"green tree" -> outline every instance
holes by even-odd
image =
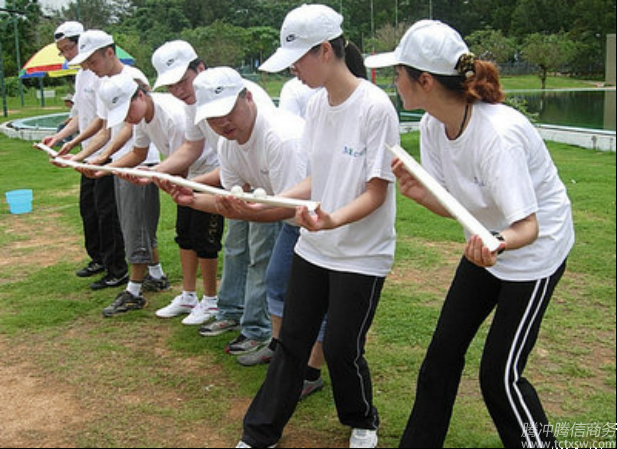
[[[72,20],[81,22],[86,29],[105,29],[114,22],[115,16],[115,9],[114,5],[106,0],[89,0],[82,1],[78,4],[75,0],[56,12],[55,17],[55,22],[60,23]]]
[[[526,38],[523,46],[522,55],[525,60],[538,66],[540,70],[540,76],[542,83],[542,89],[546,89],[546,80],[549,72],[556,72],[565,64],[571,61],[575,46],[573,42],[568,39],[565,33],[546,35],[535,33]]]
[[[234,26],[221,21],[217,21],[210,26],[184,30],[180,37],[192,44],[200,56],[208,66],[227,66],[236,67],[242,65],[246,54],[250,38],[250,35],[246,29]]]
[[[398,24],[398,26],[391,24],[386,24],[377,30],[375,38],[370,41],[370,47],[376,51],[374,52],[386,52],[393,51],[397,46],[404,35],[408,28],[408,24],[404,22]]]
[[[259,27],[252,27],[248,28],[249,47],[246,54],[255,60],[261,63],[275,51],[279,44],[279,31],[271,27],[266,27],[263,26]]]
[[[15,27],[14,22],[16,19],[17,25],[17,31],[20,48],[20,61],[22,65],[26,63],[30,56],[34,54],[39,48],[37,34],[37,30],[41,22],[42,13],[40,7],[37,2],[26,0],[7,0],[6,3],[7,8],[25,13],[16,15],[0,14],[0,38],[2,42],[3,59],[5,76],[17,76],[21,68],[17,64],[17,58],[15,40]],[[47,44],[50,38],[48,37]]]
[[[467,37],[466,40],[470,47],[470,50],[481,58],[487,60],[497,63],[503,63],[512,61],[517,51],[516,39],[505,37],[503,33],[499,30],[495,30],[490,28],[476,31]]]

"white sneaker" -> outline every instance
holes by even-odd
[[[378,443],[378,438],[376,430],[359,429],[353,429],[352,434],[350,440],[350,448],[376,448]]]
[[[172,318],[184,314],[190,314],[195,307],[200,303],[196,298],[192,299],[185,299],[184,295],[179,295],[167,306],[155,312],[156,316],[160,318]]]
[[[182,320],[182,324],[187,325],[201,325],[207,322],[216,316],[218,312],[218,301],[215,299],[208,299],[204,298],[193,308],[189,316],[188,316]]]

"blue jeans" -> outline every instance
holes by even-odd
[[[284,316],[285,301],[290,280],[295,252],[295,248],[300,236],[300,228],[285,223],[282,228],[273,251],[271,259],[267,270],[266,279],[268,304],[270,315],[281,318]],[[323,342],[326,328],[326,319],[324,319],[318,338],[318,342]]]
[[[224,260],[223,277],[219,293],[219,312],[217,316],[218,320],[234,320],[240,322],[242,327],[242,334],[247,338],[262,341],[269,339],[271,335],[271,324],[267,306],[266,271],[281,227],[280,223],[265,224],[228,220],[228,231],[224,248]]]

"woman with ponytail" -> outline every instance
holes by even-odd
[[[416,23],[407,33],[394,53],[370,57],[366,62],[371,68],[397,66],[397,85],[406,109],[424,109],[427,113],[421,122],[421,152],[423,166],[475,216],[503,242],[499,251],[491,252],[477,236],[467,235],[467,246],[442,310],[432,341],[419,374],[415,404],[400,447],[443,447],[469,346],[483,323],[494,310],[495,315],[487,338],[481,363],[480,380],[484,400],[505,447],[553,447],[557,444],[537,393],[523,374],[528,358],[537,340],[544,315],[553,293],[565,270],[567,257],[574,244],[574,234],[570,202],[564,185],[545,145],[535,128],[523,115],[501,103],[504,97],[494,64],[477,60],[456,31],[442,23],[428,20]],[[404,168],[399,160],[393,166],[403,194],[441,216],[449,217],[448,212]]]
[[[305,5],[289,13],[281,30],[281,48],[260,69],[265,71],[279,72],[293,65],[299,79],[312,88],[325,87],[311,99],[307,109],[306,125],[301,147],[309,155],[310,177],[283,195],[295,198],[311,199],[322,204],[313,215],[305,207],[296,211],[296,221],[303,229],[295,253],[279,341],[265,381],[245,416],[243,441],[239,447],[269,447],[277,444],[298,403],[308,360],[325,315],[328,319],[323,346],[340,423],[352,429],[350,447],[373,447],[377,445],[378,414],[373,402],[370,370],[364,356],[366,337],[374,317],[385,280],[394,262],[395,244],[395,180],[386,145],[397,145],[400,140],[396,111],[386,94],[366,80],[366,70],[359,50],[344,39],[342,28],[343,17],[330,8],[322,5]]]

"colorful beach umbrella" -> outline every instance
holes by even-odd
[[[55,43],[51,43],[34,54],[21,70],[19,77],[23,79],[32,78],[40,78],[48,75],[51,77],[59,77],[73,75],[77,73],[78,67],[70,67],[64,57],[60,55]],[[129,65],[134,65],[134,58],[123,49],[117,46],[116,50],[116,54],[123,63]]]

